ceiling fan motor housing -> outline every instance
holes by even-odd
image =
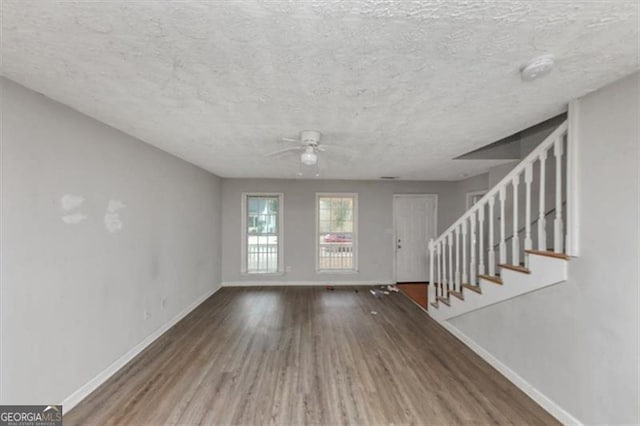
[[[302,131],[300,137],[302,143],[306,145],[318,145],[320,141],[321,134],[319,131],[311,130],[305,130],[307,131]]]

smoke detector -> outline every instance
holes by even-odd
[[[522,80],[528,82],[544,76],[548,74],[553,68],[555,64],[555,61],[553,55],[548,54],[537,57],[533,59],[523,66],[520,70]]]

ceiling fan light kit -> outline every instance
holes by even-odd
[[[314,151],[314,149],[312,146],[308,146],[302,154],[301,153],[300,159],[303,164],[309,166],[315,165],[317,162],[318,158]]]

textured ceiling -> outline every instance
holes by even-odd
[[[499,162],[451,159],[564,111],[568,101],[639,69],[639,6],[637,0],[543,1],[468,0],[464,1],[341,0],[163,1],[2,1],[2,75],[224,177],[294,177],[300,168],[296,157],[264,158],[263,154],[286,147],[278,138],[295,136],[302,129],[317,129],[326,134],[325,142],[352,147],[361,152],[357,163],[352,154],[321,154],[322,178],[367,179],[394,175],[406,179],[456,179],[481,172]],[[520,81],[518,70],[522,63],[543,52],[555,55],[558,67],[545,78],[528,84]]]

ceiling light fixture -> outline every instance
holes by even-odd
[[[305,149],[305,151],[301,154],[300,159],[301,161],[304,165],[311,166],[316,164],[318,159],[313,147],[310,146]]]
[[[553,55],[548,54],[537,57],[530,61],[526,64],[521,67],[520,71],[522,80],[527,82],[532,81],[543,76],[547,75],[554,67],[555,63]]]

